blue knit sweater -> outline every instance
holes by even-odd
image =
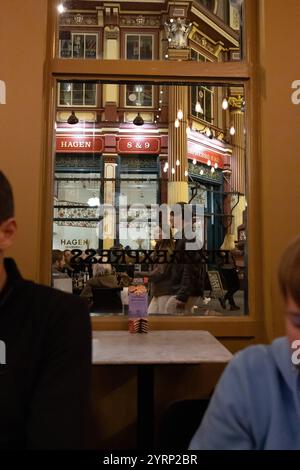
[[[279,338],[273,342],[271,346],[252,346],[238,353],[226,368],[219,382],[206,413],[199,428],[193,438],[190,445],[191,450],[224,450],[228,449],[251,450],[273,449],[300,450],[300,370],[295,368],[292,363],[290,350],[287,338]]]

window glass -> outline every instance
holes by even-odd
[[[74,83],[70,83],[62,82],[59,86],[60,93],[59,94],[59,106],[96,106],[96,86],[95,84],[79,82]]]
[[[126,86],[126,106],[134,106],[151,107],[153,102],[152,85],[143,84],[133,84]]]
[[[139,39],[140,37],[137,35],[128,35],[127,38],[127,59],[136,60],[137,60],[140,58]]]
[[[58,83],[59,102],[77,109],[65,110],[57,109],[55,134],[56,142],[53,215],[53,283],[57,288],[70,289],[74,294],[88,297],[93,314],[126,314],[128,309],[128,288],[136,282],[141,283],[147,296],[145,314],[215,316],[243,315],[248,313],[247,246],[246,144],[245,118],[246,108],[243,86],[205,82],[185,85],[159,84],[107,83],[103,107],[94,104],[95,89],[103,83],[75,82]],[[121,101],[115,103],[115,112],[111,112],[112,96],[118,97],[117,90],[126,90],[126,109]],[[112,304],[102,309],[99,294],[94,288],[104,289]],[[194,111],[198,99],[206,114]],[[66,249],[65,259],[57,260]],[[115,303],[117,291],[119,301]]]
[[[132,60],[147,60],[152,59],[153,43],[153,36],[139,35],[126,35],[126,47],[127,53],[126,58]]]

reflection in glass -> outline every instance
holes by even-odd
[[[118,284],[114,289],[122,294],[121,308],[116,313],[125,314],[128,301],[128,286],[132,286],[137,278],[146,289],[151,313],[179,315],[219,316],[247,314],[247,232],[245,103],[243,86],[216,83],[176,84],[96,83],[75,81],[59,83],[55,133],[56,141],[53,228],[53,250],[82,250],[83,254],[68,263],[67,272],[71,274],[74,293],[88,292],[93,306],[93,289],[86,289],[89,279],[95,277],[95,271],[111,272]],[[186,241],[179,239],[182,231],[172,204],[186,200],[196,244],[189,262],[184,259]],[[79,122],[71,127],[67,122],[71,106],[75,106]],[[136,106],[145,123],[138,128],[132,123],[137,111]],[[167,253],[158,261],[155,255],[162,245]],[[97,303],[94,313],[112,313],[107,306],[104,312]],[[194,60],[205,60],[205,56],[195,51]],[[147,257],[141,250],[156,250],[157,250]],[[96,88],[104,99],[96,101]],[[154,294],[168,298],[153,300]],[[189,280],[187,284],[182,274],[187,272]],[[225,98],[227,103],[226,110],[221,106]],[[163,233],[170,242],[163,243]],[[95,298],[98,302],[101,297],[97,291]],[[111,306],[121,305],[111,300]],[[178,118],[178,128],[173,124]],[[172,255],[180,257],[175,262]],[[105,270],[102,264],[109,264]]]

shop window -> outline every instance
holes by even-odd
[[[59,51],[59,55],[61,58],[88,59],[96,59],[98,54],[98,37],[96,34],[82,33],[72,33],[69,31],[60,31]]]
[[[85,250],[98,245],[97,228],[99,220],[100,193],[101,185],[100,172],[82,170],[77,171],[59,171],[56,167],[54,191],[54,213],[53,236],[53,249],[57,249],[62,250],[79,248],[77,249]],[[66,165],[69,158],[65,158]],[[57,168],[59,162],[57,161]]]
[[[144,85],[138,84],[131,84],[126,86],[126,107],[153,107],[153,86],[145,84]]]
[[[149,60],[153,59],[153,49],[154,37],[153,35],[131,34],[126,34],[125,39],[126,37],[126,59],[133,60]]]
[[[87,83],[79,82],[75,83],[63,82],[59,84],[59,106],[73,106],[96,107],[96,84]]]

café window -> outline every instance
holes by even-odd
[[[60,31],[59,50],[59,55],[61,58],[92,59],[96,59],[98,55],[98,34],[82,33],[72,33],[69,31]]]
[[[126,86],[126,107],[153,107],[153,86],[145,84],[131,84]]]
[[[154,39],[154,35],[132,34],[125,34],[126,50],[126,59],[133,60],[153,60]]]
[[[59,84],[59,88],[58,99],[59,99],[58,106],[73,106],[94,107],[96,106],[97,98],[96,88],[96,84],[90,83],[77,82],[75,83],[63,82]]]
[[[55,126],[56,145],[54,183],[53,242],[53,259],[52,274],[56,287],[67,288],[77,295],[88,296],[93,314],[124,313],[128,305],[128,288],[133,286],[137,277],[144,284],[145,302],[150,314],[192,314],[198,316],[214,316],[243,315],[248,313],[247,218],[246,171],[246,152],[245,115],[247,110],[243,85],[202,82],[198,84],[166,84],[114,83],[126,91],[125,104],[133,103],[127,111],[131,119],[124,123],[115,117],[106,120],[101,111],[93,110],[98,120],[89,121],[89,112],[76,109],[75,114],[82,118],[76,123],[67,127],[60,121]],[[190,219],[186,221],[197,238],[196,253],[179,267],[173,265],[173,257],[182,219],[181,209],[176,221],[171,215],[175,190],[180,190],[189,206]],[[229,106],[224,110],[221,103],[215,103],[215,110],[220,116],[218,127],[207,122],[189,119],[195,91],[208,91],[210,86],[218,96],[226,97]],[[151,309],[153,290],[163,296],[169,296],[181,286],[184,269],[188,271],[191,285],[196,288],[185,287],[189,301],[181,311],[173,304],[160,306],[161,311]],[[153,118],[146,122],[147,106],[152,107],[155,96],[160,97],[167,108],[171,100],[178,117],[181,109],[181,117],[175,125],[168,111],[162,125]],[[99,86],[104,82],[60,82],[57,91],[59,100],[63,90],[71,88],[70,93],[80,85],[84,88]],[[164,262],[154,263],[155,258],[145,258],[144,250],[164,250],[168,257]],[[157,285],[150,275],[154,270],[166,276],[164,285]],[[137,126],[132,122],[138,110],[141,106],[144,124]],[[106,289],[105,296],[111,295],[111,307],[102,305],[103,298],[99,289]],[[64,259],[56,259],[57,251],[68,251]],[[113,285],[106,285],[106,276],[112,276]],[[198,257],[200,249],[205,251],[203,259]],[[103,131],[104,127],[109,130],[109,139]],[[68,252],[73,249],[77,250],[73,257]],[[119,305],[112,304],[117,295]],[[135,103],[129,99],[134,93]]]

